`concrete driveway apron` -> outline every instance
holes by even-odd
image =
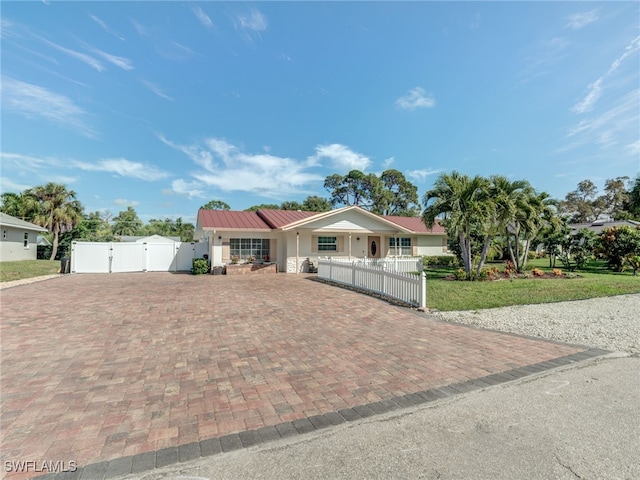
[[[3,477],[19,479],[35,477],[56,469],[77,470],[68,477],[97,478],[139,471],[316,429],[475,388],[480,388],[602,353],[594,350],[439,322],[412,310],[300,276],[286,274],[230,277],[159,273],[71,275],[1,291],[1,411]],[[19,462],[31,462],[28,468],[17,468]]]

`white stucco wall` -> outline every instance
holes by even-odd
[[[0,261],[37,260],[37,232],[20,229],[8,226],[2,226],[0,229]],[[23,243],[24,237],[24,233],[28,233],[29,238],[28,243],[28,247],[25,248]]]

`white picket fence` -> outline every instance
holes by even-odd
[[[386,270],[391,271],[408,273],[423,272],[423,257],[397,257],[375,258],[351,258],[351,259],[344,257],[330,257],[333,262],[342,262],[350,264],[356,263],[357,265],[364,266],[384,267]]]
[[[193,258],[201,258],[208,253],[208,243],[188,242],[157,243],[115,242],[91,242],[73,241],[71,252],[71,273],[103,273],[164,271],[168,272],[185,271],[190,271],[192,267]]]
[[[419,275],[391,270],[385,262],[378,265],[355,260],[349,261],[329,258],[318,258],[318,278],[352,286],[369,291],[419,307],[426,307],[426,275],[422,270]]]

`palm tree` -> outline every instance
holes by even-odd
[[[521,233],[532,225],[536,213],[531,202],[535,192],[528,181],[522,180],[510,181],[506,176],[496,175],[491,177],[491,192],[495,205],[495,215],[494,224],[496,228],[496,234],[503,234],[511,258],[519,273],[521,270]]]
[[[137,235],[141,231],[143,224],[133,207],[129,206],[126,211],[120,211],[118,215],[113,220],[114,223],[113,230],[114,235]]]
[[[27,203],[29,207],[34,207],[37,209],[32,222],[46,228],[53,233],[53,237],[52,252],[50,260],[54,260],[56,256],[59,242],[59,234],[70,230],[82,220],[82,214],[83,208],[80,202],[76,198],[76,193],[65,186],[60,184],[50,182],[43,186],[39,186],[26,191]]]
[[[33,208],[30,208],[30,203],[25,192],[16,193],[8,192],[0,194],[0,211],[14,217],[29,221],[33,220],[34,213]]]
[[[477,231],[485,237],[491,235],[491,225],[494,218],[495,206],[490,193],[490,184],[488,180],[478,175],[472,178],[454,171],[450,174],[441,174],[434,183],[434,188],[426,192],[423,198],[425,209],[423,213],[423,220],[428,227],[432,227],[437,217],[443,217],[443,224],[450,235],[457,237],[460,245],[462,259],[467,278],[472,279],[474,271],[474,253],[472,249],[472,234]],[[482,256],[477,266],[481,269],[483,261]],[[486,257],[486,249],[482,250]]]

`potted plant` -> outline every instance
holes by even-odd
[[[268,263],[270,262],[270,258],[269,255],[264,255],[263,257],[263,261],[264,263]]]
[[[247,257],[247,263],[253,263],[255,260],[256,259],[252,256],[248,256],[250,257]]]
[[[234,264],[238,264],[239,260],[239,257],[235,255],[231,257],[231,263]]]

